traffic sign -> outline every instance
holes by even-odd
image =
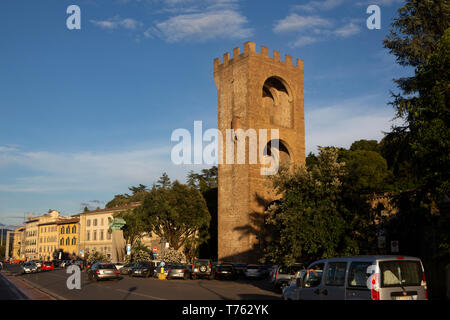
[[[153,248],[153,252],[157,252],[157,248],[155,248],[157,247]]]

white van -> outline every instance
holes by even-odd
[[[420,258],[401,256],[357,256],[353,257],[334,258],[316,261],[309,266],[304,276],[298,279],[296,283],[285,289],[282,297],[287,300],[428,300],[427,287],[423,266]]]

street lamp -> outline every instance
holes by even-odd
[[[164,257],[164,252],[166,241],[166,240],[163,236],[161,239],[161,257]]]

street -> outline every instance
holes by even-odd
[[[15,279],[23,281],[43,291],[57,299],[76,300],[269,300],[281,300],[280,294],[271,290],[271,286],[268,280],[255,281],[251,280],[228,281],[214,280],[159,280],[152,278],[134,278],[122,275],[118,281],[111,281],[89,282],[85,272],[82,272],[81,289],[69,290],[66,285],[67,280],[70,275],[63,269],[56,269],[52,271],[21,275],[19,265],[6,265],[4,272],[15,275]]]

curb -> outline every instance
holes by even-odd
[[[7,276],[1,273],[0,272],[0,277],[8,284],[10,288],[13,292],[18,298],[17,300],[31,300],[25,293],[12,282],[10,280]]]

